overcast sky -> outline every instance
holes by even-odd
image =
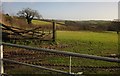
[[[110,1],[112,2],[87,2],[87,1],[89,0],[83,0],[86,1],[86,2],[18,2],[14,2],[16,0],[12,0],[10,1],[14,1],[12,2],[2,2],[2,8],[5,14],[6,13],[7,13],[11,15],[16,15],[17,12],[22,9],[25,8],[29,7],[29,8],[33,9],[38,10],[38,11],[43,17],[49,19],[47,18],[52,19],[60,19],[77,20],[110,20],[117,19],[118,17],[118,4],[117,0],[115,1],[117,2],[113,2],[113,0],[109,0]],[[57,1],[61,1],[63,0],[55,0]],[[6,1],[8,0],[3,0]],[[66,0],[63,1],[68,1]],[[71,1],[72,0],[69,0],[69,1]],[[96,0],[91,0],[94,1]],[[32,1],[34,0],[30,0]],[[44,0],[40,0],[42,1]],[[76,1],[78,0],[74,0]],[[107,1],[109,1],[107,0],[105,0]]]

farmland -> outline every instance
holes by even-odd
[[[78,26],[61,25],[56,23],[57,30],[56,31],[56,42],[48,41],[41,41],[37,40],[31,41],[32,40],[27,40],[29,43],[22,41],[23,40],[16,41],[15,40],[16,44],[24,45],[41,48],[54,49],[60,51],[64,51],[77,53],[84,54],[95,55],[105,57],[111,57],[116,58],[120,56],[120,55],[118,52],[118,34],[114,31],[104,31],[100,29],[99,31],[94,30],[90,28],[83,28],[88,30],[84,30],[81,28],[82,30],[79,29]],[[69,56],[62,55],[49,53],[45,52],[40,52],[30,51],[26,49],[12,47],[4,46],[4,58],[6,58],[22,62],[32,64],[39,65],[56,69],[62,70],[68,72],[69,70]],[[117,72],[119,67],[120,66],[116,63],[112,63],[103,61],[87,59],[83,58],[72,57],[72,72],[76,72],[75,73],[82,71],[86,74],[103,74],[101,73],[108,74],[113,74]],[[36,74],[42,73],[46,72],[46,71],[24,66],[15,64],[7,63],[5,63],[5,72],[9,74],[28,74],[32,73],[33,75],[32,71]],[[13,19],[14,23],[10,25],[12,25],[19,28],[24,30],[25,28],[27,31],[28,27],[30,29],[37,27],[43,27],[43,31],[46,28],[52,30],[52,22],[43,21],[37,20],[33,20],[31,25],[25,24],[25,21],[18,18],[19,19]],[[15,42],[11,40],[10,42],[13,43]],[[63,24],[65,23],[63,22],[58,22]],[[87,26],[85,25],[84,25],[85,27]],[[13,67],[12,68],[12,69],[9,68]],[[115,68],[116,66],[117,68],[117,69]]]
[[[71,52],[73,52],[83,54],[95,55],[102,56],[110,56],[112,54],[118,54],[118,38],[116,33],[114,32],[102,32],[104,33],[100,32],[101,33],[97,32],[83,31],[58,31],[57,34],[57,45],[52,45],[47,47],[50,48],[60,50]],[[101,61],[100,62],[94,61],[96,63],[89,63],[93,61],[91,60],[87,60],[88,62],[86,63],[83,62],[85,61],[85,60],[84,58],[82,62],[82,59],[80,59],[80,61],[76,59],[73,64],[76,65],[81,65],[85,66],[86,65],[101,66],[109,66],[108,62],[107,64],[106,62],[100,63]],[[50,59],[52,60],[48,59],[49,61],[53,60],[54,61],[55,59],[55,62],[60,63],[63,61],[63,63],[66,63],[66,61],[60,59],[55,57],[56,58]],[[111,65],[112,65],[114,64],[109,64]],[[80,64],[78,63],[80,63],[82,64]]]
[[[57,31],[57,40],[55,44],[50,42],[43,42],[38,45],[34,46],[35,47],[46,48],[51,49],[55,49],[63,51],[74,52],[84,54],[96,55],[101,56],[110,56],[112,54],[118,54],[118,37],[116,33],[117,32],[100,32],[82,31]],[[64,56],[52,55],[47,54],[43,53],[38,54],[40,53],[37,52],[31,53],[30,54],[26,52],[27,50],[25,52],[21,52],[25,49],[22,50],[21,48],[19,51],[15,51],[13,52],[12,50],[14,49],[14,50],[18,48],[10,48],[9,49],[9,54],[11,49],[11,51],[12,51],[14,56],[12,57],[11,55],[11,58],[16,60],[20,58],[19,54],[23,53],[22,55],[23,59],[20,61],[24,61],[28,63],[31,62],[33,64],[41,65],[46,66],[48,64],[50,64],[52,68],[61,69],[62,70],[68,71],[68,67],[59,66],[57,65],[64,65],[69,66],[69,57]],[[82,69],[77,69],[77,66],[81,66],[102,67],[107,67],[118,66],[118,64],[117,63],[113,63],[102,61],[97,61],[88,59],[80,58],[73,57],[72,60],[72,66],[76,66],[76,68],[73,67],[72,71],[75,72],[82,71],[80,70]],[[107,74],[115,74],[113,73],[117,71],[111,70],[107,70],[109,71],[103,72],[106,70],[100,71],[99,69],[99,71],[97,70],[90,73],[91,72],[87,69],[88,71],[82,70],[83,71],[85,72],[85,74],[97,73],[98,74],[102,73]],[[24,59],[25,55],[28,55],[29,58],[33,57],[33,58],[29,60],[31,61]],[[18,73],[19,69],[16,70],[12,69],[17,73]],[[33,71],[32,68],[29,68],[30,71]],[[39,58],[43,60],[41,61],[40,59],[40,61],[37,56],[39,56]],[[32,46],[34,44],[29,44],[29,46]],[[37,59],[37,60],[34,60],[34,56]],[[55,63],[57,66],[55,67],[54,67]],[[22,67],[22,69],[25,69],[25,67]],[[12,71],[8,70],[8,73]],[[5,49],[7,50],[7,46]],[[27,72],[23,72],[23,74],[25,73]],[[16,57],[16,58],[13,57],[17,56]],[[60,68],[65,68],[63,69]],[[38,71],[37,74],[39,73]],[[29,73],[28,71],[27,73]],[[24,54],[25,53],[27,54]],[[21,71],[22,73],[22,70]]]
[[[81,53],[88,54],[100,55],[113,54],[115,53],[116,54],[118,53],[117,49],[118,45],[118,37],[116,33],[114,32],[98,32],[82,31],[77,32],[79,31],[58,31],[57,36],[58,43],[69,45],[71,46],[69,47],[69,48],[67,48],[66,48],[62,50],[67,50],[69,51]],[[71,47],[74,47],[72,48],[74,49],[70,48]]]

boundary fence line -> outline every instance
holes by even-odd
[[[92,55],[82,54],[77,53],[69,52],[62,51],[49,49],[37,48],[29,46],[21,45],[14,44],[8,43],[1,43],[4,45],[16,47],[21,48],[32,50],[41,51],[53,53],[60,54],[68,55],[69,56],[80,57],[90,59],[100,60],[105,61],[112,62],[116,62],[120,63],[120,59],[114,58],[105,57],[97,56]]]
[[[46,70],[52,71],[65,74],[69,74],[70,73],[66,72],[63,71],[50,68],[48,68],[41,66],[31,64],[20,62],[17,61],[4,58],[1,60],[8,62],[16,63],[19,64],[28,66],[38,68]]]
[[[1,45],[1,59],[0,57],[1,64],[0,65],[1,69],[0,74],[3,74],[4,73],[3,62],[4,61],[16,63],[28,66],[39,68],[47,70],[56,72],[66,74],[73,75],[75,74],[71,73],[71,59],[72,55],[74,57],[80,57],[90,59],[99,60],[103,61],[112,62],[120,63],[120,59],[116,58],[103,57],[99,56],[89,55],[85,54],[81,54],[77,53],[69,52],[62,51],[49,49],[37,48],[23,45],[19,45],[15,44],[7,43],[2,42]],[[65,72],[63,71],[54,69],[42,67],[43,66],[34,65],[25,63],[19,62],[16,61],[3,58],[3,45],[15,47],[27,49],[32,50],[41,51],[53,53],[60,54],[62,54],[70,56],[70,63],[69,72]]]

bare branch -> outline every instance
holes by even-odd
[[[32,19],[34,18],[38,18],[38,19],[42,18],[42,15],[39,14],[37,10],[33,10],[29,8],[27,8],[23,9],[23,10],[18,12],[17,15],[20,17],[25,17],[27,20],[29,25],[29,21],[31,24]]]

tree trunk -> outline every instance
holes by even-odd
[[[32,19],[27,19],[28,24],[31,24],[32,23]]]

